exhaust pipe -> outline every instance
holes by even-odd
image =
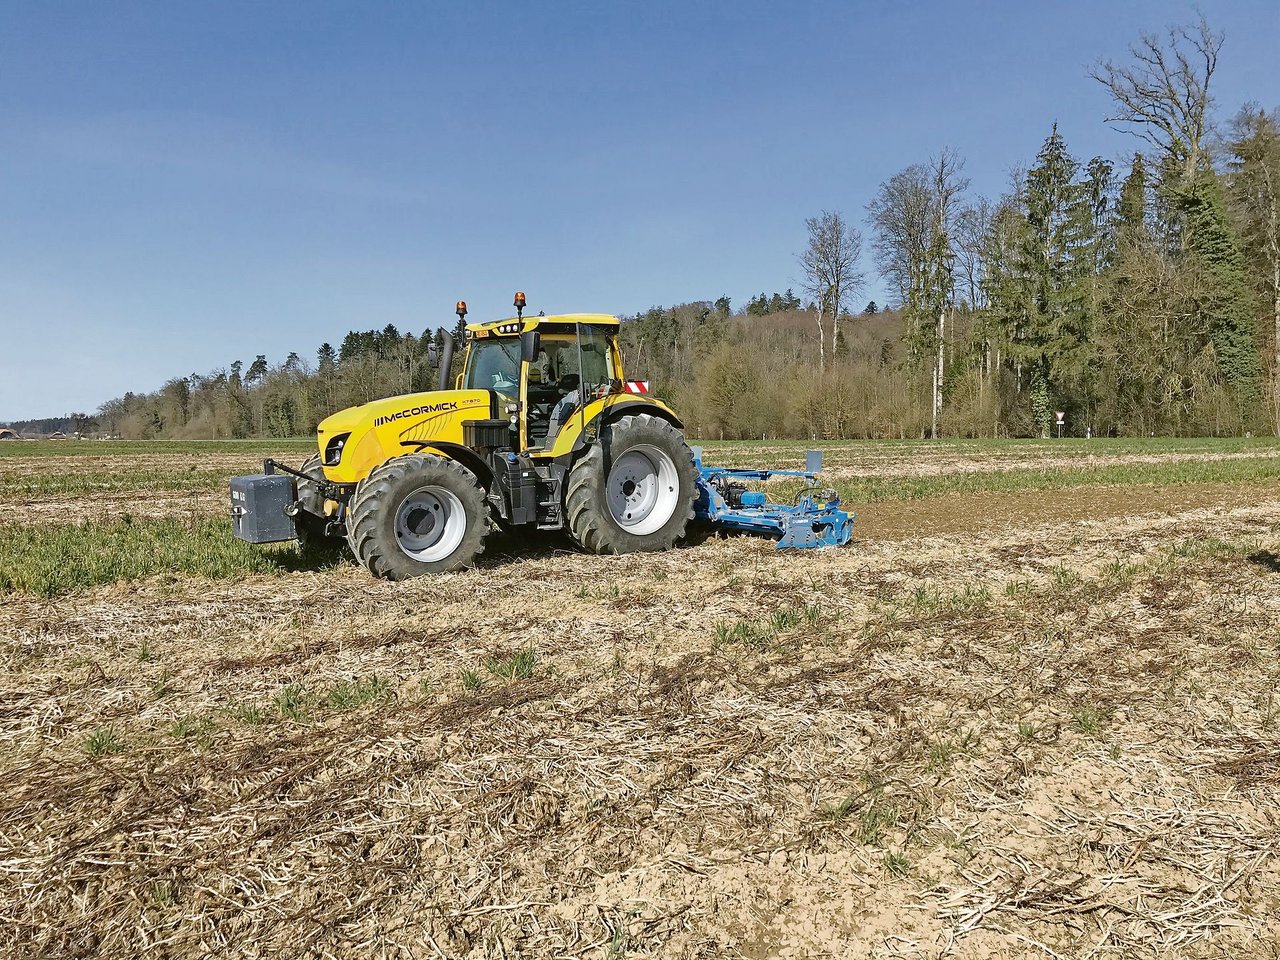
[[[452,334],[446,331],[445,332],[440,359],[438,390],[443,391],[450,389],[449,383],[451,366],[454,350],[454,343]]]
[[[441,327],[440,331],[443,335],[442,349],[440,358],[438,390],[443,391],[450,389],[449,378],[454,349],[454,338],[450,332]],[[455,312],[459,319],[459,327],[465,325],[465,318],[468,312],[466,302],[461,300],[456,303]]]

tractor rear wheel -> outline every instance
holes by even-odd
[[[376,577],[398,580],[470,566],[481,551],[489,523],[484,491],[472,473],[456,461],[434,455],[408,455],[391,459],[373,470],[359,485],[350,504],[347,525],[349,545],[358,560]]]
[[[614,554],[668,550],[684,535],[693,514],[696,492],[693,456],[681,433],[671,423],[648,414],[628,415],[604,427],[600,439],[569,471],[566,512],[570,534],[585,549],[593,553]]]
[[[320,493],[318,482],[325,479],[319,454],[305,460],[300,469],[309,478],[297,480],[297,498],[302,507],[293,519],[298,539],[303,549],[330,542],[334,539],[326,534],[329,520],[324,514],[324,496]]]

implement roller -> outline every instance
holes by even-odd
[[[693,447],[695,465],[698,471],[698,497],[694,503],[695,516],[719,528],[743,531],[777,538],[776,549],[807,549],[842,546],[851,541],[854,516],[841,509],[837,491],[817,486],[817,480],[822,468],[822,452],[817,450],[806,451],[806,468],[802,471],[708,467],[703,465],[701,448]],[[748,490],[746,482],[763,482],[776,477],[804,478],[808,484],[790,504],[770,503],[763,492]]]

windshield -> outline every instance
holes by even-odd
[[[513,397],[518,394],[518,383],[520,350],[519,341],[514,339],[493,339],[482,341],[473,341],[469,349],[464,387],[471,389],[491,389]]]

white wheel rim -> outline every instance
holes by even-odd
[[[433,485],[419,488],[404,498],[396,512],[395,523],[395,537],[400,548],[408,557],[421,562],[432,562],[446,559],[457,549],[465,534],[467,523],[465,509],[457,496],[445,488]]]
[[[653,445],[638,445],[630,448],[614,461],[606,481],[606,498],[611,517],[624,531],[637,536],[648,535],[662,528],[674,514],[679,498],[679,477],[673,461],[667,453]]]

